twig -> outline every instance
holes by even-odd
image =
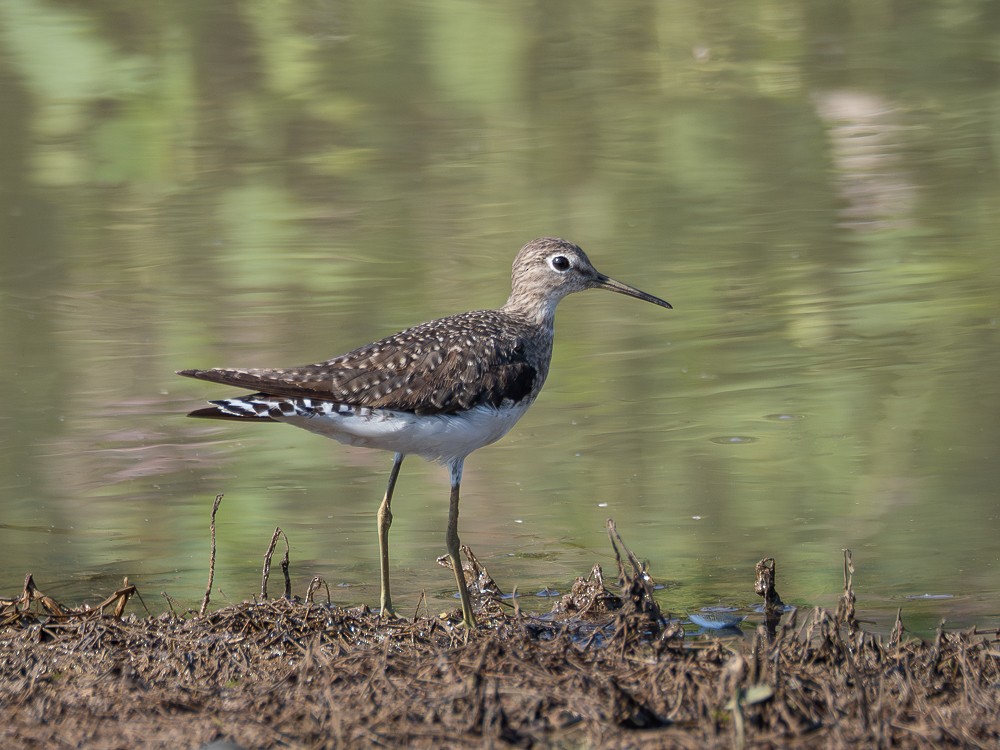
[[[210,594],[214,581],[214,577],[216,558],[216,515],[224,494],[218,494],[215,499],[212,510],[210,527],[211,541],[210,567],[207,585],[199,613],[200,615],[204,615],[207,609],[210,599]]]
[[[261,599],[267,599],[267,584],[269,577],[272,557],[279,536],[284,538],[285,544],[285,552],[281,562],[281,565],[284,576],[285,589],[284,594],[285,598],[291,598],[291,585],[288,572],[289,564],[289,542],[287,536],[280,527],[276,527],[265,555],[262,574]]]
[[[843,569],[844,583],[844,591],[839,601],[835,615],[837,625],[846,625],[850,633],[853,637],[860,630],[856,618],[855,605],[856,597],[853,587],[853,575],[855,571],[853,563],[852,553],[850,549],[843,549],[844,563]]]
[[[174,606],[175,600],[165,591],[161,591],[161,595],[166,601],[170,610],[171,614],[176,615],[176,610],[175,612]]]
[[[305,603],[309,604],[313,602],[315,593],[320,587],[321,585],[325,587],[327,596],[327,603],[332,604],[332,599],[329,585],[326,580],[319,576],[315,576],[310,583],[306,593]]]
[[[619,534],[614,519],[608,518],[606,525],[619,567],[620,576],[624,576],[624,567],[616,543],[620,544],[624,552],[636,575],[645,574],[644,567],[635,554],[627,547]]]
[[[413,620],[415,623],[419,616],[420,608],[422,603],[424,608],[425,618],[429,616],[426,597],[426,591],[422,590],[417,602],[414,613]]]
[[[14,604],[19,604],[26,610],[32,601],[38,601],[45,611],[49,614],[55,617],[67,617],[74,614],[74,610],[65,609],[56,601],[39,590],[35,585],[32,574],[26,574],[22,595]]]
[[[130,597],[138,594],[136,587],[128,582],[128,577],[125,577],[123,587],[117,590],[92,610],[92,611],[102,615],[104,609],[115,603],[114,617],[120,618]]]

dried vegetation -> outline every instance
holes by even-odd
[[[939,631],[931,643],[907,637],[901,622],[886,638],[866,633],[855,619],[851,559],[845,557],[845,590],[837,612],[784,610],[774,589],[775,561],[763,559],[757,567],[757,590],[765,599],[765,618],[755,631],[724,639],[685,637],[679,623],[664,618],[652,597],[652,579],[608,523],[618,562],[619,594],[606,589],[599,566],[545,617],[525,615],[502,600],[486,570],[470,555],[466,574],[479,592],[481,628],[470,632],[453,619],[385,620],[365,610],[349,610],[314,601],[318,580],[303,599],[262,599],[212,611],[139,618],[122,612],[136,589],[128,583],[94,610],[72,610],[43,595],[29,578],[19,598],[0,601],[0,740],[3,747],[195,748],[223,738],[242,747],[394,747],[793,748],[922,747],[996,748],[1000,742],[1000,644],[995,633]]]

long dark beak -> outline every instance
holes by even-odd
[[[602,274],[598,273],[597,278],[594,284],[594,288],[599,288],[608,290],[649,302],[665,308],[672,309],[672,305],[666,301],[649,294],[613,279]]]

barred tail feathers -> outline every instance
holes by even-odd
[[[260,410],[245,398],[233,398],[209,401],[213,406],[192,411],[187,416],[197,418],[237,421],[276,422],[267,412],[266,408]]]

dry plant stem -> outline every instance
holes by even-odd
[[[216,515],[224,495],[219,493],[214,500],[211,516],[210,529],[211,541],[210,566],[207,586],[199,612],[199,614],[204,615],[207,609],[210,599],[210,595],[214,580],[214,575],[216,559]]]
[[[307,590],[305,598],[306,603],[312,603],[316,592],[321,585],[325,587],[327,598],[327,604],[331,604],[332,600],[329,585],[323,578],[316,576],[311,581]]]
[[[130,584],[128,578],[124,578],[123,585],[99,604],[93,607],[86,605],[74,609],[62,605],[37,588],[32,576],[29,572],[26,576],[22,594],[16,599],[0,600],[0,629],[20,622],[23,614],[30,617],[31,602],[38,602],[46,617],[52,622],[67,622],[75,620],[99,619],[110,605],[114,605],[113,617],[117,619],[122,616],[129,599],[134,595],[139,597],[147,614],[150,614],[135,586]]]
[[[165,600],[172,615],[176,615],[176,611],[174,606],[175,600],[165,591],[161,591],[161,595]]]
[[[291,588],[291,584],[289,571],[290,561],[289,557],[290,551],[288,541],[286,536],[285,541],[285,551],[281,561],[281,567],[283,575],[284,585],[284,596],[286,599],[290,599],[292,595]]]
[[[71,610],[65,609],[54,600],[37,589],[33,580],[33,576],[29,573],[25,577],[24,589],[21,600],[23,606],[27,608],[32,601],[38,601],[46,612],[54,616],[61,617],[68,616],[74,612]]]
[[[615,553],[619,568],[620,577],[624,576],[623,564],[618,549],[618,544],[623,549],[635,573],[638,573],[643,567],[639,560],[629,548],[625,544],[617,530],[616,525],[613,519],[609,518],[606,523],[609,536]]]
[[[18,599],[0,601],[0,723],[4,747],[199,747],[224,739],[244,747],[296,746],[329,749],[372,745],[437,750],[443,747],[636,747],[693,749],[867,747],[975,750],[1000,747],[1000,653],[997,629],[948,632],[942,625],[931,642],[901,639],[888,649],[878,634],[848,632],[832,612],[789,613],[773,641],[759,634],[751,641],[666,639],[632,603],[589,624],[576,617],[496,616],[482,632],[446,626],[434,617],[412,622],[382,618],[366,611],[281,599],[247,602],[198,616],[118,617],[94,615],[99,609],[71,609],[42,594],[29,575]],[[634,601],[645,601],[644,566],[627,583]],[[127,583],[104,601],[115,609],[131,586]],[[633,624],[601,639],[623,618]],[[617,540],[619,560],[633,559]]]
[[[890,635],[889,646],[894,648],[898,646],[902,640],[905,629],[901,618],[902,608],[898,608],[894,625]]]
[[[856,613],[855,609],[856,597],[853,587],[853,575],[855,571],[853,564],[852,553],[850,549],[844,549],[844,568],[843,572],[844,580],[844,590],[836,611],[835,620],[838,625],[846,625],[852,636],[858,633],[860,628],[856,618]]]
[[[415,622],[419,617],[421,605],[423,605],[424,611],[424,616],[427,617],[428,615],[428,609],[426,597],[426,591],[422,590],[418,599],[417,605],[416,605],[413,618]]]
[[[103,613],[103,610],[113,603],[115,604],[114,616],[119,619],[124,612],[125,607],[130,597],[133,595],[139,596],[140,601],[142,601],[135,586],[129,583],[128,577],[124,577],[123,587],[118,589],[95,608],[96,612]],[[142,606],[145,608],[144,601]],[[147,614],[149,614],[148,607]]]
[[[669,628],[665,628],[666,623],[659,607],[653,596],[654,582],[648,573],[647,568],[623,541],[617,530],[614,520],[610,518],[607,521],[607,529],[618,567],[622,606],[615,617],[615,633],[612,638],[622,650],[632,643],[642,641],[652,632],[667,639],[675,637]],[[622,558],[624,554],[632,569],[631,575],[626,569]]]
[[[291,585],[288,571],[289,563],[289,541],[287,537],[280,527],[276,527],[271,539],[264,558],[262,575],[261,594],[261,599],[267,599],[267,585],[269,578],[272,559],[278,538],[280,537],[284,538],[285,544],[285,552],[281,562],[281,565],[284,576],[284,594],[285,598],[290,598],[291,594]]]

